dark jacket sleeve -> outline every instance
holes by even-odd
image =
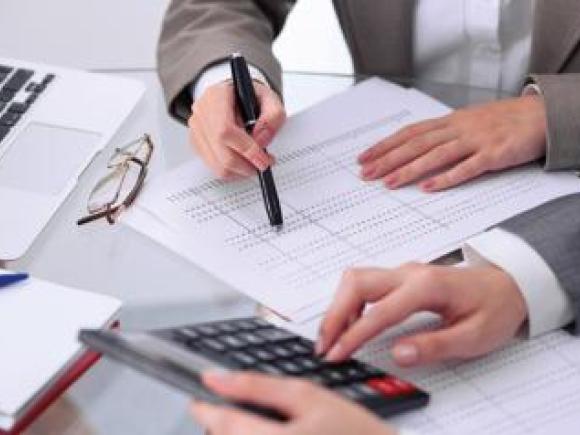
[[[181,122],[186,122],[190,114],[192,101],[189,89],[190,84],[198,78],[202,72],[210,66],[226,59],[234,52],[241,52],[250,63],[262,71],[276,91],[281,93],[281,69],[272,52],[272,42],[281,30],[294,2],[287,0],[172,0],[164,19],[157,53],[159,74],[169,112]]]
[[[580,335],[580,194],[573,194],[554,200],[534,209],[505,221],[500,227],[520,237],[536,250],[553,271],[563,289],[567,292],[573,305],[576,323],[575,332]]]

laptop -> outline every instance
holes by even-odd
[[[80,176],[96,155],[105,147],[144,94],[144,85],[138,81],[4,58],[0,57],[0,210],[0,260],[13,260],[23,256],[57,210],[74,188]]]

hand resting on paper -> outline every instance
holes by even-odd
[[[545,155],[547,122],[543,97],[536,95],[529,95],[461,109],[446,116],[410,125],[373,146],[359,156],[362,179],[369,181],[381,179],[388,188],[394,189],[420,180],[420,187],[425,191],[440,191],[463,183],[487,172],[496,171],[528,163]]]
[[[494,266],[470,267],[461,268],[410,263],[394,269],[364,268],[347,270],[344,274],[335,298],[323,321],[316,352],[326,355],[328,361],[339,361],[348,357],[363,344],[386,329],[401,322],[414,313],[424,311],[434,312],[442,316],[443,326],[439,329],[401,338],[394,343],[391,352],[396,363],[402,366],[412,366],[432,363],[449,359],[464,359],[479,356],[494,350],[511,340],[522,326],[527,317],[527,309],[522,294],[509,274]],[[363,314],[364,307],[371,303],[375,304]]]
[[[204,384],[219,395],[236,401],[260,405],[276,410],[289,417],[286,423],[279,423],[229,407],[212,405],[199,402],[194,403],[192,411],[196,420],[213,435],[245,434],[252,435],[272,435],[283,434],[288,435],[331,434],[338,435],[345,434],[394,435],[396,431],[358,405],[351,403],[328,390],[307,381],[247,373],[206,373],[203,377]]]
[[[236,111],[234,89],[230,82],[222,82],[208,88],[194,103],[192,107],[192,114],[188,122],[190,130],[190,139],[197,152],[204,162],[220,179],[234,179],[254,175],[257,169],[264,170],[274,163],[273,157],[264,151],[285,121],[285,110],[277,94],[267,86],[255,81],[254,86],[261,112],[260,117],[251,136],[246,133],[239,115]]]

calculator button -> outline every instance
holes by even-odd
[[[354,389],[362,396],[360,397],[379,397],[382,395],[378,391],[366,384],[362,383],[358,384],[354,384],[350,387]]]
[[[235,325],[238,330],[247,331],[252,331],[256,329],[257,325],[250,319],[246,319],[242,320],[235,321]]]
[[[220,342],[214,339],[210,338],[205,338],[200,341],[200,344],[204,347],[213,351],[218,352],[222,352],[226,350],[226,346]]]
[[[213,325],[221,331],[221,332],[228,333],[234,333],[238,331],[238,330],[232,322],[220,322],[219,324]]]
[[[304,357],[296,360],[297,363],[302,366],[303,369],[308,371],[312,371],[316,370],[320,368],[320,363],[317,361],[311,358],[304,358]]]
[[[312,374],[308,374],[303,378],[305,379],[315,383],[319,385],[326,385],[326,381],[322,375],[315,373]]]
[[[219,334],[219,330],[216,326],[207,324],[208,325],[199,325],[194,328],[202,335],[207,336],[214,336],[218,334]]]
[[[396,378],[392,378],[392,381],[394,385],[398,388],[400,392],[404,394],[408,394],[412,393],[416,391],[416,387],[410,383],[407,382],[403,380]]]
[[[348,380],[347,379],[339,370],[335,369],[327,369],[321,373],[326,380],[329,385],[336,385],[342,383],[343,383]]]
[[[391,397],[395,397],[400,395],[401,393],[400,389],[396,386],[391,377],[387,376],[382,378],[377,378],[367,381],[367,385],[386,396]]]
[[[191,328],[182,328],[178,330],[176,330],[177,334],[186,338],[190,340],[196,340],[200,338],[200,335],[195,329]]]
[[[276,359],[275,355],[268,351],[267,350],[258,348],[259,349],[250,349],[247,351],[257,358],[262,361],[272,361]]]
[[[351,400],[357,401],[362,399],[366,396],[357,389],[352,386],[341,386],[343,387],[339,387],[334,390],[335,391],[342,395]]]
[[[234,335],[223,335],[216,338],[220,340],[220,341],[228,347],[232,349],[239,349],[247,346],[247,343],[245,341]]]
[[[288,348],[296,355],[305,356],[310,355],[312,354],[312,350],[302,344],[298,342],[294,342],[287,345]]]
[[[284,373],[281,369],[271,364],[265,363],[261,363],[256,366],[257,370],[268,374],[275,375],[283,375]]]
[[[269,342],[274,343],[289,340],[295,338],[295,335],[287,331],[281,329],[273,328],[271,329],[266,329],[258,330],[256,333]]]
[[[245,352],[239,351],[235,351],[237,352],[232,352],[230,355],[233,360],[244,367],[248,367],[253,366],[259,361],[256,358],[249,354]]]
[[[266,327],[272,327],[272,324],[271,324],[263,319],[261,318],[254,318],[253,321],[255,325],[261,328]]]
[[[292,352],[290,351],[285,347],[281,345],[274,345],[269,347],[269,350],[277,356],[277,357],[282,358],[290,358],[294,356]]]
[[[303,373],[304,371],[300,366],[295,363],[291,361],[279,361],[275,363],[284,373],[292,375],[297,375]]]
[[[254,332],[244,332],[239,334],[240,337],[245,340],[248,344],[257,346],[258,345],[263,345],[265,342],[265,340]]]

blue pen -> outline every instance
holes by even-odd
[[[0,274],[0,288],[6,287],[11,285],[25,280],[28,279],[28,274],[24,273],[15,273],[13,274]]]

